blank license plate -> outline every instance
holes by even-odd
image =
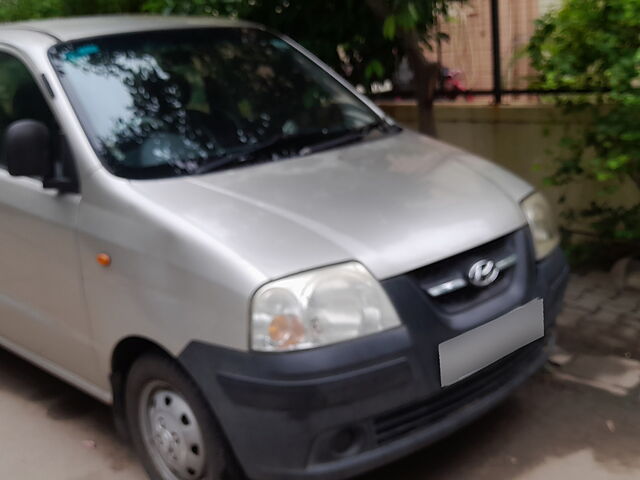
[[[494,320],[440,344],[439,348],[441,383],[443,387],[451,385],[490,365],[520,348],[544,336],[543,299],[537,299]]]

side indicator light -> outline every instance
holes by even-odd
[[[96,259],[97,263],[104,267],[107,267],[111,265],[111,256],[105,253],[99,253],[96,257]]]

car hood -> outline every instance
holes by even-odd
[[[147,181],[132,181],[133,188],[150,200],[189,221],[244,260],[249,262],[268,278],[277,278],[291,273],[354,259],[360,261],[379,279],[391,277],[451,256],[509,233],[526,224],[518,202],[532,191],[529,185],[501,168],[460,150],[414,133],[405,132],[309,156],[204,175]]]

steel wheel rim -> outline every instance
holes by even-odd
[[[139,420],[144,446],[156,468],[161,474],[163,480],[196,480],[204,478],[206,466],[206,455],[201,427],[193,411],[184,398],[169,385],[164,382],[154,381],[148,383],[144,388],[140,397],[139,408]]]

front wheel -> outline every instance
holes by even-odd
[[[216,421],[198,389],[176,363],[164,356],[152,354],[143,356],[134,363],[128,375],[126,385],[126,408],[128,424],[133,443],[151,480],[234,480],[241,478],[237,473],[232,473],[233,459],[226,445]]]

